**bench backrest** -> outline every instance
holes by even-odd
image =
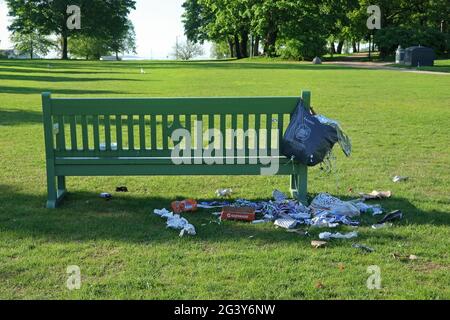
[[[50,93],[43,93],[44,126],[46,134],[46,146],[47,156],[63,157],[169,157],[174,144],[170,136],[175,129],[183,128],[195,133],[196,121],[202,121],[203,130],[218,129],[225,137],[220,141],[224,148],[245,149],[252,145],[252,136],[244,136],[241,144],[237,141],[240,137],[233,137],[226,134],[226,129],[241,129],[245,132],[252,129],[257,131],[256,148],[279,149],[279,142],[289,123],[291,115],[298,102],[299,97],[197,98],[134,98],[94,99],[52,98]],[[305,106],[309,108],[310,102],[310,92],[303,92],[302,96],[305,101]],[[230,138],[234,143],[230,144]]]

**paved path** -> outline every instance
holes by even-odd
[[[355,68],[359,68],[379,70],[387,70],[400,72],[413,73],[422,74],[443,75],[450,75],[450,73],[440,72],[428,71],[424,71],[404,68],[400,68],[389,66],[392,62],[385,63],[367,62],[343,61],[334,61],[332,62],[324,62],[324,64],[333,65],[337,65]]]

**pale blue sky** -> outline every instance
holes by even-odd
[[[182,4],[184,0],[136,0],[136,10],[131,13],[130,17],[134,24],[136,31],[138,56],[147,58],[164,59],[172,53],[172,49],[175,44],[177,36],[182,40],[184,32],[181,20],[181,16],[183,12]],[[0,49],[12,48],[9,39],[9,34],[7,29],[8,23],[7,8],[4,0],[0,0]],[[209,57],[209,46],[205,46],[205,55]]]

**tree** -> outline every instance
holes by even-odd
[[[34,58],[36,54],[44,56],[47,55],[52,47],[55,47],[55,43],[50,39],[42,35],[36,31],[28,33],[17,31],[11,35],[11,40],[14,44],[15,49],[19,51],[30,55],[30,59]]]
[[[115,53],[117,60],[119,59],[119,52],[130,53],[136,53],[136,36],[133,24],[129,19],[124,25],[120,24],[114,28],[112,33],[108,35],[106,42],[108,47],[111,51]]]
[[[189,60],[198,56],[202,55],[204,52],[202,47],[198,44],[192,42],[188,40],[189,41],[178,43],[178,41],[174,48],[174,55],[176,60]]]
[[[102,56],[110,54],[110,50],[108,45],[106,41],[102,39],[80,35],[82,36],[72,37],[69,46],[69,51],[74,57],[78,58],[87,59],[85,60],[93,59],[98,60]]]
[[[81,35],[100,38],[105,37],[116,28],[115,23],[124,24],[131,9],[135,8],[135,0],[116,0],[112,1],[106,0],[35,0],[31,1],[23,0],[7,0],[9,11],[9,15],[13,17],[13,21],[9,28],[12,32],[25,30],[27,33],[32,28],[38,30],[40,34],[47,35],[53,34],[57,36],[61,39],[61,53],[62,59],[68,59],[68,41],[70,37]],[[66,12],[69,5],[75,5],[80,7],[82,14],[81,29],[70,30],[66,22],[71,15]]]

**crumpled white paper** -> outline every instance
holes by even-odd
[[[356,232],[351,232],[346,234],[336,233],[324,232],[319,235],[319,238],[322,240],[329,240],[333,238],[334,239],[350,239],[358,237],[358,233]]]
[[[179,215],[177,214],[173,214],[173,212],[170,212],[166,209],[155,209],[153,213],[163,218],[167,219],[167,228],[171,228],[177,230],[181,230],[180,235],[180,237],[182,237],[186,234],[194,236],[196,233],[195,227],[191,224],[189,223],[187,219],[183,218]]]

